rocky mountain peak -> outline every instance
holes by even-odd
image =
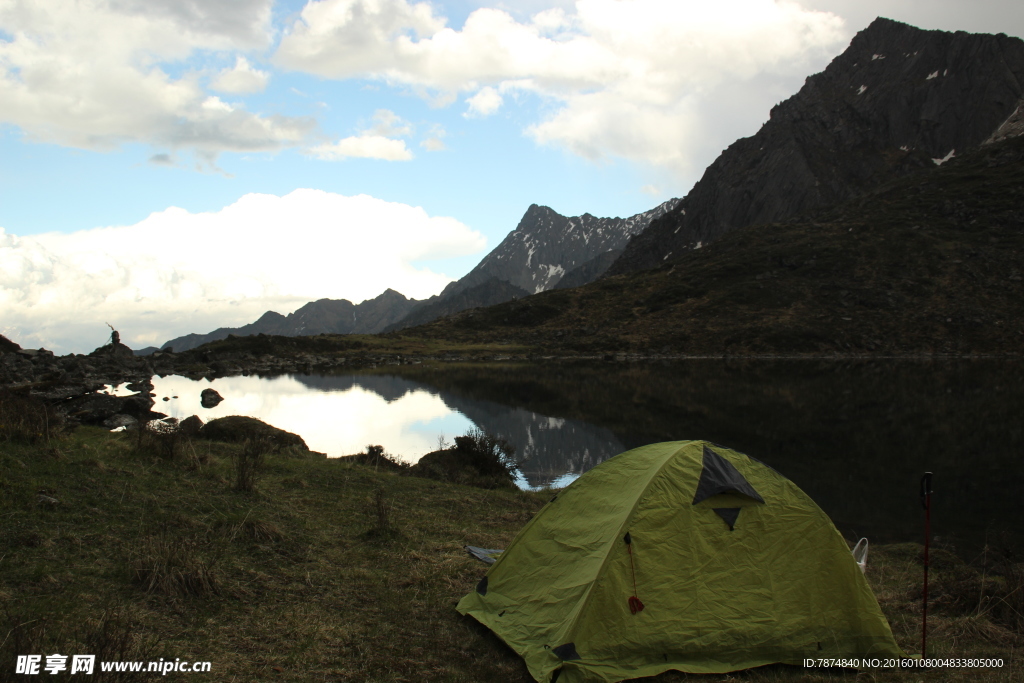
[[[549,207],[531,204],[514,230],[466,276],[446,289],[442,297],[476,286],[493,277],[507,282],[530,293],[535,293],[553,288],[565,274],[607,252],[621,249],[631,237],[643,231],[651,221],[672,209],[679,200],[672,199],[653,209],[627,218],[598,218],[588,213],[579,216],[565,217]]]
[[[473,270],[461,279],[448,285],[435,301],[426,302],[389,329],[399,329],[423,323],[470,308],[491,305],[554,288],[564,281],[570,286],[577,286],[594,280],[612,263],[630,237],[641,233],[652,220],[672,209],[679,200],[672,199],[653,209],[627,218],[599,218],[587,213],[572,217],[563,216],[547,206],[531,204],[517,225],[494,250],[487,254]]]
[[[986,142],[1018,113],[1024,88],[1024,41],[1006,36],[928,31],[880,17],[853,38],[849,47],[822,72],[809,77],[800,91],[771,110],[770,118],[755,135],[735,141],[708,168],[701,179],[677,206],[627,245],[621,257],[606,271],[610,275],[653,267],[688,250],[700,248],[735,228],[789,219],[816,208],[846,200],[903,175],[940,164]]]

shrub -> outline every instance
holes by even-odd
[[[272,447],[270,439],[265,436],[256,436],[244,441],[241,447],[233,456],[235,472],[235,490],[243,492],[254,492],[261,477],[265,460],[265,455]]]
[[[140,419],[137,424],[131,427],[134,438],[133,451],[138,455],[154,455],[166,460],[173,460],[184,454],[186,439],[180,432],[177,425],[169,424],[154,420]]]
[[[427,454],[409,471],[413,475],[456,482],[486,488],[514,488],[519,467],[515,457],[515,447],[505,439],[474,428],[465,435],[455,437],[455,446]]]
[[[25,391],[14,391],[4,388],[0,392],[0,441],[13,442],[34,443],[48,440],[59,435],[65,428],[64,416],[50,406],[31,396]]]
[[[371,514],[374,520],[374,525],[362,535],[367,538],[382,541],[388,541],[400,538],[404,535],[396,528],[392,520],[392,506],[386,498],[383,489],[377,489],[371,504]]]
[[[401,471],[408,470],[410,465],[384,450],[383,446],[377,445],[366,445],[366,453],[342,456],[336,459],[340,463],[352,463],[369,466],[376,470],[393,471]]]
[[[382,489],[377,489],[375,496],[376,528],[379,533],[385,534],[391,531],[392,527],[390,517],[390,507],[385,498]]]

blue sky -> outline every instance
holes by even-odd
[[[807,75],[822,70],[876,14],[924,27],[1022,34],[1024,14],[1020,3],[904,2],[615,0],[425,3],[412,0],[80,0],[4,0],[0,13],[0,332],[25,346],[83,353],[102,343],[110,321],[132,347],[158,344],[177,335],[250,322],[268,308],[286,314],[309,300],[327,297],[361,301],[390,287],[422,299],[465,273],[510,231],[531,203],[545,204],[566,215],[630,216],[687,191],[717,154],[738,137],[754,134],[774,104],[797,91]]]

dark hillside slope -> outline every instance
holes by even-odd
[[[610,277],[577,289],[551,291],[407,330],[402,334],[465,341],[509,340],[554,349],[585,351],[629,350],[683,354],[924,354],[1021,353],[1024,337],[1024,138],[1018,137],[994,144],[805,219],[739,229],[703,249],[690,251],[656,269]]]
[[[606,272],[611,275],[655,267],[687,250],[705,246],[736,228],[785,220],[857,196],[884,183],[975,148],[995,134],[1020,105],[1024,89],[1024,41],[1003,35],[981,35],[922,30],[881,17],[855,36],[847,50],[833,60],[823,72],[809,77],[797,94],[773,108],[769,119],[754,136],[736,141],[717,158],[685,198],[675,208],[630,241],[621,257]]]
[[[515,299],[529,296],[531,293],[505,281],[493,276],[473,286],[458,290],[443,297],[435,297],[422,303],[399,322],[389,326],[385,331],[389,331],[426,323],[442,317],[472,308],[493,305]]]

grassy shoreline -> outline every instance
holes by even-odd
[[[479,489],[409,476],[292,450],[269,455],[254,492],[236,491],[233,465],[242,445],[186,440],[170,452],[126,434],[82,427],[67,435],[33,443],[0,442],[0,632],[3,636],[0,680],[27,680],[13,673],[16,654],[102,654],[108,659],[212,661],[211,674],[168,674],[168,680],[530,681],[523,662],[486,629],[454,612],[454,603],[473,587],[486,568],[463,553],[463,544],[503,548],[550,496],[544,492]],[[880,681],[961,680],[1011,681],[1021,679],[1020,565],[997,558],[974,567],[939,549],[933,558],[928,652],[935,657],[1003,657],[1004,668],[915,671],[814,671],[778,666],[724,676],[692,677],[670,672],[655,680],[813,681],[867,679]],[[868,576],[900,644],[910,653],[920,648],[920,546],[903,544],[872,548]],[[147,679],[145,674],[123,674],[124,680]]]

